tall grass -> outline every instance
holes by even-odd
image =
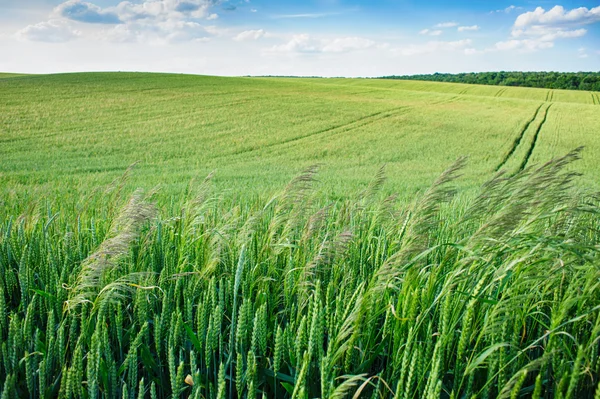
[[[570,163],[578,159],[578,151],[509,176],[501,173],[480,188],[477,197],[456,197],[452,185],[464,165],[461,159],[410,205],[402,205],[378,192],[384,178],[383,170],[355,200],[325,203],[313,187],[317,168],[309,168],[267,203],[223,205],[207,180],[176,205],[180,210],[174,217],[154,208],[151,198],[137,191],[127,202],[118,188],[106,193],[104,206],[62,207],[59,212],[49,205],[4,218],[0,226],[0,397],[122,398],[251,398],[258,397],[299,398],[389,397],[400,398],[563,398],[600,397],[600,263],[598,259],[600,214],[598,197],[573,190]]]

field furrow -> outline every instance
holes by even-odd
[[[535,121],[539,114],[541,109],[544,104],[541,104],[535,111],[532,116],[524,125],[517,135],[509,151],[495,169],[497,171],[501,169],[508,161],[511,157],[516,151],[524,137],[531,124]]]
[[[544,109],[542,119],[536,129],[534,133],[528,150],[526,154],[520,167],[520,170],[523,170],[527,165],[535,149],[541,131],[547,120],[549,110],[552,106],[552,104]]]

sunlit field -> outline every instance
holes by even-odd
[[[600,165],[600,100],[597,93],[407,81],[349,79],[235,78],[127,73],[90,73],[57,75],[0,76],[0,385],[1,397],[88,398],[480,398],[600,398],[600,289],[598,172]]]

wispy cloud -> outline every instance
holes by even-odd
[[[457,28],[458,32],[472,31],[476,31],[480,30],[480,27],[477,25],[473,25],[471,26],[460,26]]]
[[[323,18],[331,16],[339,15],[342,14],[338,12],[332,13],[310,13],[288,14],[283,14],[273,15],[272,18],[277,19],[303,19],[307,18],[310,19]]]
[[[50,20],[50,21],[38,23],[39,24],[30,25],[19,31],[15,35],[16,38],[20,40],[53,43],[61,43],[70,41],[81,36],[81,32],[70,26],[66,21],[60,20]]]
[[[442,30],[434,30],[428,29],[424,29],[419,32],[420,35],[436,36],[440,36],[443,32]]]
[[[460,51],[467,54],[471,52],[472,40],[468,39],[463,40],[453,41],[432,41],[422,44],[413,44],[394,49],[393,51],[405,56],[412,56],[419,55],[442,52],[451,52]]]
[[[269,51],[272,52],[299,53],[343,53],[371,48],[377,46],[377,43],[369,39],[358,37],[348,37],[330,38],[324,39],[316,38],[308,34],[299,34],[294,36],[286,43],[272,47]]]
[[[503,9],[499,9],[491,12],[492,13],[504,13],[508,14],[514,11],[520,10],[524,8],[513,5],[511,5]]]
[[[259,30],[249,30],[241,32],[235,36],[234,36],[233,40],[238,41],[246,41],[257,40],[261,38],[266,36],[266,31],[262,29],[257,29]]]
[[[457,27],[460,24],[456,22],[442,22],[444,23],[439,23],[434,26],[434,28],[441,28],[441,29]]]

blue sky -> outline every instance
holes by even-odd
[[[40,73],[111,70],[153,71],[224,75],[266,75],[374,76],[397,74],[507,70],[557,70],[561,71],[600,70],[600,1],[532,0],[523,1],[359,0],[127,0],[0,0],[0,71]]]

